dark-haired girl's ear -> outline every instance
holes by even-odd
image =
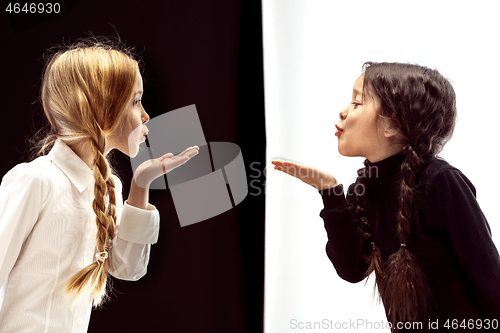
[[[402,129],[401,123],[399,122],[395,113],[392,113],[391,118],[392,116],[392,119],[396,125],[399,129]]]
[[[397,136],[401,138],[401,139],[408,140],[408,138],[403,127],[398,119],[397,115],[394,113],[391,114],[392,122],[391,127],[386,129],[392,131],[392,135],[386,135],[386,137],[395,136]]]
[[[394,137],[399,133],[397,133],[398,131],[393,128],[386,128],[384,132],[384,134],[386,138]]]
[[[391,138],[396,140],[396,142],[400,143],[403,141],[408,140],[407,136],[406,136],[400,128],[394,123],[384,127],[384,136],[387,138]]]
[[[384,132],[384,136],[387,138],[395,137],[396,136],[400,136],[401,134],[397,124],[394,120],[386,116],[380,116],[381,124],[382,128]]]

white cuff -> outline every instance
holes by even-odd
[[[146,210],[131,206],[125,202],[123,208],[118,235],[118,237],[126,241],[139,244],[154,244],[157,242],[159,234],[159,213],[153,205],[154,210]]]

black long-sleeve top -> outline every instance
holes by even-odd
[[[418,210],[417,222],[412,223],[411,235],[406,242],[407,249],[415,253],[423,268],[432,291],[435,306],[422,322],[422,329],[414,330],[418,332],[430,331],[435,332],[462,332],[484,331],[485,326],[498,327],[489,331],[500,331],[500,260],[499,254],[492,240],[489,226],[476,200],[476,191],[471,182],[457,169],[440,159],[433,159],[422,173],[420,179],[424,184],[422,208]],[[343,279],[353,283],[363,280],[367,265],[364,260],[364,254],[368,253],[370,245],[357,227],[360,223],[356,211],[356,198],[354,194],[354,183],[349,188],[345,197],[342,185],[328,190],[320,191],[325,206],[320,215],[323,219],[328,237],[326,251],[338,274]],[[401,246],[396,233],[399,205],[398,201],[400,176],[400,166],[404,158],[399,154],[369,165],[371,175],[366,187],[368,198],[371,204],[370,223],[373,237],[380,250],[384,261]],[[439,330],[429,328],[429,323],[439,323]],[[480,323],[484,330],[478,329]]]

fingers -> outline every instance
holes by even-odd
[[[198,154],[199,150],[199,148],[198,146],[194,146],[188,148],[176,156],[175,157],[187,156],[190,158]],[[174,157],[175,154],[169,153],[166,154],[160,157],[160,161],[161,161],[165,159],[170,159]]]
[[[182,156],[188,156],[190,158],[198,154],[199,150],[194,148],[193,149],[189,151],[184,155]]]
[[[164,159],[173,157],[174,155],[172,153],[168,153],[160,157],[160,160],[164,160]]]
[[[274,166],[275,164],[275,170],[277,166],[281,166],[284,161],[283,160],[275,159],[276,160],[272,160],[271,162]]]
[[[171,169],[175,168],[187,162],[190,158],[187,156],[175,156],[168,160],[165,160],[164,162],[166,166]]]
[[[184,164],[193,157],[199,153],[199,146],[194,146],[186,149],[186,150],[175,156],[171,153],[166,154],[161,157],[160,160],[162,164],[163,174],[165,174],[178,167]]]
[[[279,160],[272,160],[271,163],[275,166],[274,169],[281,171],[293,177],[297,178],[307,184],[312,186],[317,189],[322,189],[331,188],[337,186],[338,184],[337,180],[331,175],[321,170],[316,168],[303,165],[294,162]]]
[[[162,160],[162,165],[164,175],[165,174],[182,165],[186,163],[190,158],[189,156],[174,156],[174,157],[167,159]]]
[[[280,166],[285,167],[293,166],[298,167],[303,166],[303,165],[293,162],[289,161],[285,161],[277,159],[273,160],[270,162],[276,166]]]
[[[277,164],[276,163],[274,169],[282,172],[286,174],[299,179],[303,178],[301,166],[295,163],[285,162]],[[304,173],[307,174],[307,173],[308,172]]]
[[[188,148],[176,156],[182,156],[187,155],[191,157],[197,154],[199,150],[199,147],[197,146],[193,146]]]
[[[271,163],[276,166],[273,169],[284,172],[290,175],[297,177],[297,172],[303,168],[308,168],[305,166],[294,162],[279,160],[272,160]]]
[[[194,147],[190,147],[175,157],[186,157],[189,159],[194,156],[198,155],[198,150],[200,149],[196,146]]]

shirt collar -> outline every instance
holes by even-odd
[[[384,180],[393,175],[399,173],[402,162],[405,160],[405,155],[401,154],[397,154],[375,163],[368,162],[368,170],[370,181],[373,183],[377,183]]]
[[[55,143],[48,156],[68,178],[73,183],[80,193],[94,183],[93,171],[88,166],[77,154],[62,141],[59,138]]]

